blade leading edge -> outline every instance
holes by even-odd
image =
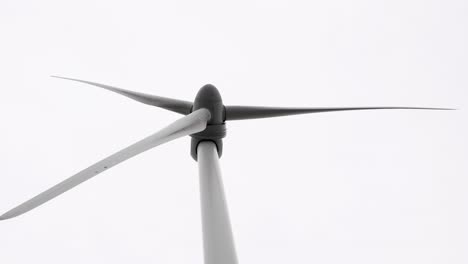
[[[33,209],[67,191],[89,179],[110,168],[143,152],[162,144],[180,137],[203,131],[206,127],[207,122],[211,116],[210,112],[206,109],[202,108],[174,122],[161,130],[106,158],[96,163],[65,180],[27,201],[10,210],[4,214],[0,216],[0,221],[18,216]]]
[[[110,91],[120,94],[135,100],[142,103],[158,107],[178,113],[186,115],[190,113],[193,104],[191,102],[175,99],[163,97],[141,93],[127,90],[103,84],[82,80],[64,77],[56,76],[50,76],[52,77],[62,79],[75,81],[103,88]]]
[[[365,110],[375,110],[392,109],[415,110],[454,110],[456,109],[442,108],[435,108],[413,107],[339,107],[305,108],[297,108],[275,107],[249,106],[225,106],[226,114],[226,120],[242,120],[249,119],[266,118],[283,116],[303,114],[314,113],[327,112],[342,111]]]

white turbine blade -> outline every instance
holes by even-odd
[[[0,216],[0,220],[8,219],[25,213],[65,192],[87,180],[108,169],[128,159],[152,148],[177,138],[205,130],[207,121],[211,118],[210,112],[206,109],[200,109],[176,121],[152,135],[147,137],[140,141],[110,156],[83,170],[27,201],[14,208]]]
[[[204,141],[198,144],[197,153],[199,167],[201,202],[202,216],[203,238],[204,254],[205,264],[238,264],[228,211],[224,192],[220,169],[218,161],[219,159],[216,145],[212,142],[208,141]]]

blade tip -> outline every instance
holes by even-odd
[[[92,83],[85,81],[73,78],[60,76],[56,75],[50,75],[50,77],[64,80],[68,80],[73,81],[85,83],[92,84]]]
[[[51,75],[48,77],[63,79],[69,79],[69,78],[56,75]]]
[[[0,221],[5,220],[12,218],[12,216],[8,216],[2,215],[0,217]]]
[[[431,110],[436,110],[451,111],[455,111],[460,109],[457,108],[431,108]]]
[[[14,218],[18,216],[23,214],[25,212],[19,212],[15,210],[13,210],[13,209],[1,215],[0,216],[0,221],[9,219]]]

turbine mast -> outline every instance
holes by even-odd
[[[216,144],[210,141],[203,141],[199,143],[197,148],[199,169],[202,218],[203,242],[205,264],[237,264],[238,262],[234,242],[223,185],[221,175],[220,167],[218,163],[219,159]]]

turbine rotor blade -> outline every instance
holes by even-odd
[[[146,94],[127,90],[103,84],[82,80],[71,78],[56,76],[50,76],[52,77],[62,79],[75,81],[103,88],[110,91],[120,94],[135,100],[142,103],[158,107],[178,113],[186,115],[190,113],[193,104],[191,102],[175,99]]]
[[[240,120],[249,119],[266,118],[283,116],[303,114],[313,113],[328,112],[341,111],[364,110],[372,110],[395,109],[418,110],[454,110],[456,109],[442,108],[435,108],[413,107],[338,107],[304,108],[296,108],[274,107],[250,106],[225,106],[226,116],[226,120]]]
[[[206,127],[207,122],[211,116],[210,112],[206,109],[202,108],[176,121],[159,131],[128,147],[123,149],[112,155],[96,163],[65,180],[27,201],[10,210],[4,214],[0,216],[0,220],[8,219],[22,214],[29,211],[50,200],[80,184],[102,172],[118,164],[139,154],[157,146],[180,137],[203,131]]]

